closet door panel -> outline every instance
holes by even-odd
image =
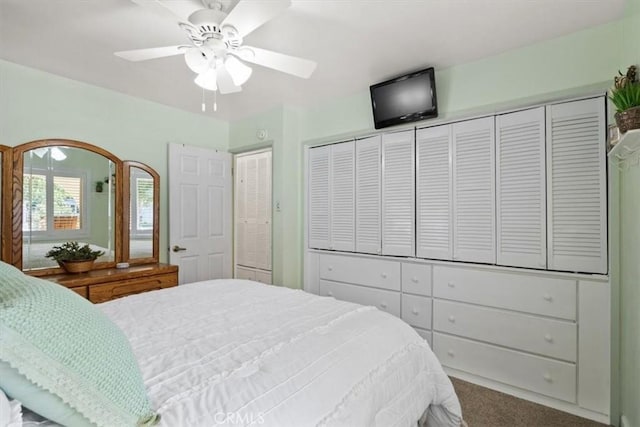
[[[533,109],[496,116],[496,155],[497,249],[497,263],[503,265],[536,268],[546,268],[546,230],[545,111],[544,106]]]
[[[414,183],[415,158],[414,143],[414,130],[385,134],[382,137],[383,181],[382,206],[382,253],[386,255],[407,256],[414,256],[414,206],[415,202]]]
[[[355,141],[331,145],[330,178],[330,243],[330,249],[345,251],[354,251],[355,245]]]
[[[236,181],[235,189],[236,195],[235,200],[236,236],[235,240],[236,244],[235,254],[236,264],[241,265],[246,265],[245,253],[247,244],[246,239],[246,226],[245,222],[246,218],[246,211],[245,207],[246,199],[245,183],[246,177],[246,163],[242,157],[238,157],[236,161]]]
[[[376,254],[381,254],[381,136],[375,136],[356,141],[356,252]]]
[[[416,245],[417,257],[450,260],[453,254],[452,211],[452,183],[451,150],[452,140],[451,125],[444,125],[428,128],[418,129],[416,133],[416,186],[416,222],[417,226]]]
[[[267,270],[271,270],[271,221],[272,201],[271,189],[272,153],[269,151],[260,154],[257,158],[257,174],[258,178],[256,199],[257,207],[256,211],[257,215],[257,232],[255,244],[256,244],[256,267]]]
[[[604,98],[589,99],[547,106],[547,215],[549,223],[548,230],[548,265],[549,269],[606,274],[608,269],[607,252],[607,213],[605,139],[606,131]]]
[[[330,171],[329,167],[331,146],[323,146],[309,149],[308,168],[308,244],[310,248],[325,249],[329,249],[330,235],[330,223],[329,219],[330,207]]]
[[[453,207],[454,229],[454,260],[485,263],[495,263],[495,130],[494,117],[488,117],[453,124],[453,191],[454,203]]]

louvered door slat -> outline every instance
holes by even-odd
[[[382,197],[382,253],[386,255],[409,256],[414,256],[414,205],[415,201],[414,186],[414,172],[415,168],[414,153],[414,130],[382,135],[383,184]]]
[[[543,107],[502,115],[496,117],[496,151],[497,253],[497,263],[502,265],[537,268],[546,268],[546,212],[545,165],[545,111]]]
[[[357,252],[377,254],[381,253],[381,136],[375,136],[356,141],[356,248]]]
[[[330,196],[330,249],[345,251],[355,251],[355,206],[354,202],[355,194],[355,145],[353,141],[331,145],[330,168],[330,185],[331,189]]]
[[[308,243],[310,248],[325,249],[329,249],[330,225],[329,217],[330,209],[330,171],[329,167],[330,159],[330,146],[324,146],[310,149],[308,163],[309,170],[308,181]]]
[[[451,224],[452,220],[452,185],[451,150],[452,139],[451,132],[451,125],[444,125],[430,128],[418,129],[416,133],[416,153],[417,158],[416,175],[416,222],[417,226],[416,245],[417,257],[449,260],[452,259],[453,236]]]
[[[604,274],[608,271],[607,250],[606,181],[605,146],[605,103],[603,97],[547,106],[547,171],[548,265],[549,269]]]
[[[495,264],[495,164],[494,117],[455,123],[452,128],[453,140],[453,218],[454,260]]]

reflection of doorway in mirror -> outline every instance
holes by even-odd
[[[153,256],[154,204],[154,179],[148,172],[136,167],[131,167],[130,178],[130,207],[129,228],[130,232],[129,255],[130,258],[149,258]]]
[[[272,278],[272,151],[269,149],[243,153],[235,156],[234,196],[234,219],[235,231],[234,235],[235,271],[235,277],[271,284]]]

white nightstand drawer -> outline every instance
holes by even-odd
[[[442,365],[508,384],[569,402],[576,403],[576,368],[574,364],[548,359],[469,340],[450,336],[439,333],[433,333],[433,349]]]
[[[518,311],[555,317],[572,320],[576,319],[576,280],[538,276],[534,274],[502,272],[451,267],[434,266],[434,297]]]
[[[429,265],[422,264],[402,263],[402,292],[420,295],[429,296],[431,295],[431,273],[432,267]]]
[[[573,362],[577,360],[577,325],[573,322],[557,320],[460,303],[438,300],[434,300],[434,330],[526,351]]]
[[[400,293],[396,292],[358,286],[321,280],[319,286],[321,296],[331,296],[337,299],[341,300],[369,306],[374,306],[381,310],[385,311],[400,318]]]
[[[432,332],[428,330],[418,329],[420,328],[414,328],[415,331],[423,338],[427,341],[430,347],[432,347]]]
[[[374,287],[400,291],[400,262],[368,258],[361,258],[349,256],[321,254],[320,257],[320,278],[328,280]]]
[[[402,297],[402,319],[411,325],[420,328],[427,329],[431,329],[432,303],[432,299],[427,297],[409,295],[403,294]]]

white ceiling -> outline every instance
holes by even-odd
[[[218,113],[210,110],[205,114],[228,120],[245,117],[281,104],[304,107],[320,103],[328,99],[363,92],[370,85],[404,73],[430,66],[440,69],[471,61],[617,19],[623,14],[625,0],[359,0],[293,0],[293,5],[284,13],[245,37],[245,44],[261,47],[315,60],[319,66],[308,81],[257,66],[241,93],[218,96]],[[180,44],[186,41],[183,31],[170,20],[128,0],[0,0],[0,58],[74,79],[200,114],[201,90],[193,82],[194,75],[186,66],[181,56],[132,63],[114,56],[115,51]],[[191,8],[196,0],[169,0]]]

